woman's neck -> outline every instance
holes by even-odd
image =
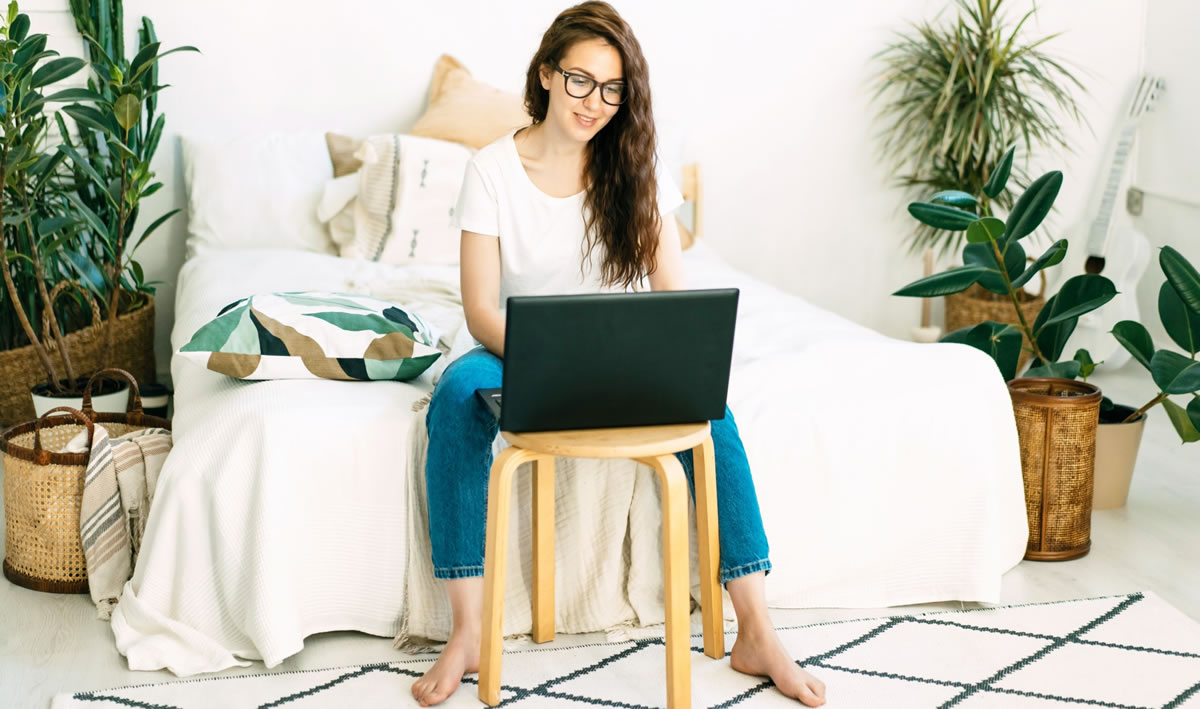
[[[588,143],[581,143],[562,134],[545,121],[522,130],[519,139],[524,154],[544,164],[559,164],[566,162],[577,164],[582,161]]]

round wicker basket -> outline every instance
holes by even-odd
[[[1096,386],[1084,382],[1052,378],[1017,378],[1008,383],[1018,431],[1029,531],[1026,559],[1049,561],[1066,560],[1085,555],[1090,550],[1090,525],[1093,496],[1096,433],[1102,392]]]
[[[89,453],[57,453],[81,431],[88,431],[89,449],[95,425],[102,425],[113,438],[144,427],[171,428],[168,421],[144,414],[135,381],[130,413],[124,414],[95,413],[90,407],[91,384],[99,377],[116,371],[132,381],[132,376],[120,370],[103,370],[92,377],[84,396],[84,412],[63,406],[53,409],[37,420],[13,426],[0,434],[0,451],[3,455],[4,476],[5,541],[4,576],[17,585],[35,590],[58,593],[88,593],[87,569],[80,536],[80,512]]]

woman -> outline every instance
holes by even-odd
[[[461,283],[466,322],[472,336],[482,345],[449,365],[436,388],[427,415],[429,444],[426,469],[434,575],[444,580],[453,610],[453,633],[436,663],[411,689],[423,707],[439,703],[455,691],[465,673],[478,671],[483,593],[482,583],[488,479],[496,421],[474,394],[477,388],[500,387],[505,327],[501,306],[508,296],[624,290],[648,277],[652,290],[683,288],[679,237],[671,215],[682,199],[668,179],[656,176],[655,138],[646,61],[627,23],[605,2],[586,2],[562,12],[546,32],[526,74],[525,103],[534,123],[483,148],[469,163],[455,214],[461,229]],[[732,414],[712,423],[720,525],[721,576],[735,607],[739,628],[729,664],[739,672],[771,678],[782,693],[813,707],[824,703],[824,685],[795,664],[774,631],[767,613],[763,580],[771,567],[751,475]],[[678,455],[689,478],[693,471],[690,450]]]

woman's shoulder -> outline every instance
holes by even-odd
[[[479,168],[484,171],[489,172],[500,169],[510,158],[514,150],[513,139],[514,130],[509,132],[481,148],[472,156],[471,161]]]

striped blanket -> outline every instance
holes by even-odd
[[[130,577],[140,544],[158,476],[172,444],[171,431],[159,428],[139,429],[111,439],[103,425],[96,425],[86,474],[80,514],[80,531],[91,597],[97,606],[97,618],[108,620],[125,584]]]

